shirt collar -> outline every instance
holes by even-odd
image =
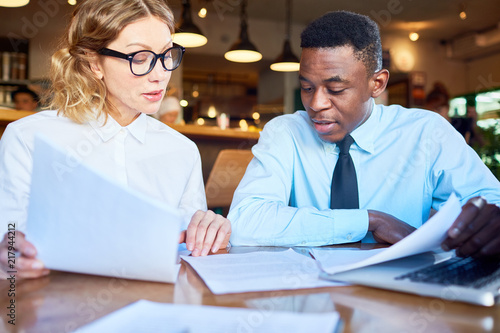
[[[146,114],[141,113],[138,118],[135,119],[132,123],[125,127],[129,130],[129,131],[136,139],[142,143],[145,143],[146,137],[148,119]]]
[[[112,138],[119,133],[122,128],[126,128],[136,139],[142,143],[146,142],[145,141],[147,128],[147,115],[141,113],[132,123],[125,127],[123,127],[119,124],[109,114],[106,122],[104,114],[98,120],[92,120],[89,122],[90,126],[94,129],[101,139],[105,142],[109,141]]]
[[[374,152],[374,143],[375,133],[377,125],[377,118],[379,118],[380,108],[372,100],[372,111],[370,115],[366,121],[355,129],[351,134],[357,145],[362,149],[366,151],[371,154],[375,153]]]

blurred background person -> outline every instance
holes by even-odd
[[[484,141],[483,135],[480,129],[477,125],[478,115],[475,104],[475,99],[471,102],[468,98],[467,103],[466,113],[465,117],[455,117],[451,118],[451,122],[454,127],[463,135],[467,143],[474,148],[478,148],[483,146],[485,142]]]
[[[152,116],[166,124],[171,125],[179,124],[184,125],[183,114],[182,109],[179,98],[177,96],[177,89],[174,87],[169,87],[166,95],[162,101],[158,112]]]
[[[39,104],[39,98],[38,94],[26,87],[21,87],[11,93],[12,99],[14,103],[16,110],[33,111],[37,111]]]
[[[478,115],[476,109],[474,95],[474,98],[468,98],[467,103],[466,113],[465,117],[449,117],[449,111],[450,107],[449,103],[450,97],[446,87],[440,82],[435,82],[433,88],[427,96],[424,108],[435,112],[439,114],[449,121],[456,130],[461,133],[468,144],[473,147],[480,147],[484,145],[484,140],[481,132],[477,125]]]
[[[429,93],[426,98],[424,109],[430,110],[435,112],[439,114],[449,121],[450,121],[449,112],[449,103],[450,97],[448,92],[446,88],[443,83],[439,82],[435,82],[433,88]]]

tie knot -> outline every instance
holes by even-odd
[[[347,135],[344,139],[337,143],[338,146],[340,151],[340,154],[344,155],[349,154],[349,150],[351,145],[354,141],[354,140],[351,135]]]

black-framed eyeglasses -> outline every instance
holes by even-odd
[[[130,69],[133,74],[137,76],[143,76],[151,72],[160,58],[164,70],[173,71],[180,65],[185,49],[183,46],[173,43],[173,47],[169,48],[164,52],[160,54],[157,54],[152,51],[147,50],[143,50],[127,54],[106,48],[103,48],[98,51],[99,54],[128,60],[130,64]]]

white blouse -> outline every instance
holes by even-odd
[[[42,111],[9,124],[0,141],[0,225],[5,226],[0,234],[6,232],[8,223],[16,223],[16,229],[24,232],[27,217],[32,167],[32,158],[35,134],[42,134],[68,153],[68,158],[84,163],[92,168],[100,171],[128,187],[177,208],[184,219],[186,227],[195,211],[207,209],[202,175],[200,154],[195,144],[184,136],[157,120],[142,114],[129,125],[123,128],[110,116],[105,124],[103,119],[82,124],[78,124],[63,116],[58,116],[56,111]]]

